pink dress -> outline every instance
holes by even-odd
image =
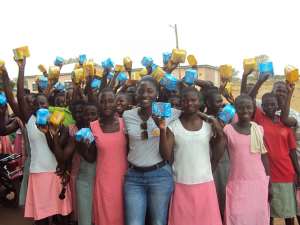
[[[228,140],[228,148],[230,160],[230,169],[228,181],[226,188],[226,200],[225,219],[226,225],[268,225],[270,216],[269,212],[268,193],[268,187],[269,179],[266,175],[260,154],[253,154],[250,150],[250,135],[245,135],[238,133],[230,124],[225,126],[224,131]]]
[[[45,135],[40,131],[38,129],[35,122],[36,120],[35,116],[31,116],[26,126],[28,133],[28,137],[30,144],[31,155],[30,166],[30,172],[28,180],[28,187],[26,197],[24,216],[38,220],[54,215],[59,214],[64,216],[70,214],[72,210],[69,184],[67,187],[64,200],[59,199],[59,195],[62,189],[61,180],[59,176],[55,173],[57,164],[57,162],[54,155],[49,148]]]
[[[94,136],[98,152],[97,156],[96,175],[94,193],[93,211],[94,215],[94,221],[95,225],[124,225],[124,214],[123,191],[124,176],[127,169],[127,145],[124,130],[124,123],[122,119],[119,119],[120,125],[120,129],[118,132],[108,133],[104,133],[101,128],[98,120],[90,123],[91,130]]]

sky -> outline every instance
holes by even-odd
[[[0,27],[0,59],[4,60],[11,77],[17,77],[17,67],[13,59],[12,49],[25,45],[29,45],[31,56],[27,60],[26,75],[33,75],[41,73],[37,68],[38,64],[52,65],[56,56],[67,58],[76,57],[80,54],[85,54],[98,63],[110,56],[115,63],[122,63],[123,57],[128,56],[132,57],[134,67],[141,67],[140,62],[143,56],[151,56],[156,64],[162,64],[162,52],[171,51],[175,46],[175,40],[174,29],[168,25],[173,24],[178,24],[179,47],[196,56],[198,64],[206,64],[217,66],[224,64],[232,64],[237,70],[242,71],[242,63],[244,58],[265,54],[269,56],[273,62],[275,74],[283,74],[284,66],[288,64],[300,67],[300,30],[299,0],[253,0],[249,1],[241,0],[129,0],[86,0],[82,1],[74,0],[1,0]],[[61,72],[71,72],[73,66],[66,66]]]

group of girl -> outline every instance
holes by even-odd
[[[24,174],[20,196],[20,204],[25,206],[25,217],[33,218],[36,225],[55,223],[60,224],[67,224],[71,221],[76,222],[80,225],[167,225],[194,225],[198,224],[213,225],[266,225],[273,222],[271,218],[285,218],[286,224],[293,224],[293,218],[296,214],[296,202],[294,181],[300,174],[296,153],[297,145],[291,127],[297,127],[297,122],[293,117],[289,117],[289,107],[293,86],[280,82],[275,83],[272,93],[266,93],[262,98],[261,107],[255,99],[257,92],[268,76],[259,79],[256,84],[247,89],[247,77],[251,71],[244,72],[240,96],[234,100],[236,115],[230,123],[226,124],[217,117],[223,106],[222,96],[224,89],[215,87],[211,82],[198,81],[192,86],[179,85],[177,91],[167,93],[152,76],[147,75],[137,82],[132,82],[118,92],[107,84],[94,92],[87,86],[84,92],[81,86],[76,84],[66,92],[28,93],[24,90],[24,75],[26,60],[18,60],[19,72],[17,87],[17,102],[14,98],[8,84],[3,88],[15,116],[7,120],[6,106],[0,110],[0,135],[7,135],[19,129],[23,130],[24,146],[27,157],[25,163]],[[73,118],[57,129],[50,125],[45,129],[40,129],[36,124],[36,113],[38,109],[51,107],[59,108]],[[152,114],[152,103],[157,101],[169,101],[172,105],[172,116],[168,118],[159,118]],[[75,141],[75,133],[82,128],[90,128],[94,137],[94,142]],[[5,84],[9,82],[7,71],[3,67],[1,75]],[[62,193],[62,182],[65,188],[64,197],[58,198]]]

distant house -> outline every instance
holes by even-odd
[[[213,82],[216,86],[220,86],[220,81],[218,67],[216,67],[208,65],[198,65],[197,68],[199,76],[199,79],[208,80]],[[29,89],[33,92],[37,92],[37,88],[36,79],[38,75],[34,75],[30,76],[26,76],[25,79],[25,87]],[[64,83],[67,89],[71,84],[72,82],[71,79],[71,73],[62,73],[60,76],[59,81]],[[185,70],[191,68],[188,66],[180,66],[173,71],[173,74],[179,78],[183,77],[185,73]],[[133,70],[133,71],[137,70],[141,70],[138,68]]]

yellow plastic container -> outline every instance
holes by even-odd
[[[228,82],[225,87],[225,91],[226,90],[228,94],[232,95],[232,83],[230,82]]]
[[[222,65],[219,67],[219,71],[221,78],[225,79],[226,80],[231,80],[233,73],[233,67],[231,65],[227,64],[226,65]]]
[[[101,78],[103,77],[104,69],[100,67],[94,67],[94,75]]]
[[[196,66],[197,65],[197,61],[194,55],[188,55],[187,58],[187,60],[190,66]]]
[[[162,68],[158,66],[152,73],[151,76],[159,82],[160,82],[160,81],[163,77],[165,73],[165,72]]]
[[[84,72],[83,68],[78,68],[80,69],[75,69],[73,72],[73,78],[75,83],[78,84],[85,80]]]
[[[287,67],[286,65],[284,72],[285,72],[286,80],[287,82],[292,84],[298,81],[299,79],[299,71],[296,67],[289,65]]]
[[[56,127],[60,126],[63,122],[65,117],[64,112],[54,111],[50,117],[49,120],[50,124],[54,125]]]
[[[146,68],[144,68],[140,70],[139,73],[141,77],[145,76],[149,73],[148,72]]]
[[[247,58],[243,60],[244,71],[245,70],[249,70],[247,71],[252,70],[256,70],[257,68],[257,63],[255,58]]]
[[[124,57],[123,62],[124,66],[126,70],[131,70],[132,68],[132,59],[131,61],[130,57]]]
[[[115,66],[115,70],[114,68],[115,72],[124,72],[125,71],[125,67],[122,65],[116,64]]]
[[[94,62],[90,61],[86,61],[83,65],[84,72],[85,78],[88,74],[89,75],[93,76],[95,71],[94,70]]]
[[[49,69],[48,75],[48,79],[51,80],[58,79],[60,74],[60,68],[57,66],[50,66]]]
[[[14,49],[13,50],[14,55],[15,59],[20,60],[30,56],[30,52],[28,46],[25,46],[21,47]]]
[[[46,73],[46,71],[47,71],[45,66],[41,64],[38,66],[38,68],[42,73]]]
[[[5,65],[5,61],[1,60],[0,61],[0,68],[1,68]]]
[[[140,80],[141,78],[140,72],[136,71],[131,74],[131,79],[134,80]]]
[[[187,54],[185,50],[181,49],[174,49],[172,50],[171,61],[174,63],[184,63],[186,58],[186,54]]]

